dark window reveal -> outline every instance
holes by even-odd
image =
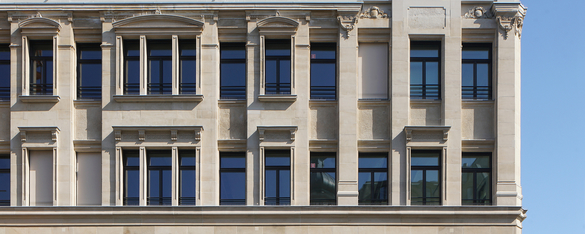
[[[440,74],[441,67],[440,58],[440,50],[441,42],[425,41],[416,42],[411,42],[410,55],[410,95],[412,99],[440,99],[441,95]]]
[[[336,43],[311,43],[311,99],[336,99],[336,70],[337,72],[336,63]]]
[[[148,54],[148,94],[172,94],[172,45],[171,40],[148,40],[147,46]]]
[[[441,205],[441,167],[440,169],[441,154],[441,150],[413,150],[411,154],[411,205]]]
[[[310,205],[335,205],[336,203],[337,192],[336,181],[336,152],[311,152],[310,167]]]
[[[30,90],[29,95],[53,95],[53,46],[51,41],[36,41],[32,40],[29,41],[30,47]]]
[[[388,153],[360,153],[358,163],[359,167],[358,186],[359,191],[358,202],[361,205],[383,205],[388,204],[388,164],[387,157]]]
[[[140,94],[140,44],[138,40],[124,40],[124,69],[124,94]]]
[[[196,47],[195,40],[179,40],[179,57],[180,75],[179,94],[196,94],[196,67],[197,69],[196,60]]]
[[[10,81],[11,83],[10,76],[10,59],[11,55],[9,45],[7,44],[0,44],[0,100],[10,100]]]
[[[102,71],[102,52],[100,44],[95,43],[93,44],[77,44],[77,59],[78,63],[77,72],[77,80],[78,84],[77,97],[79,99],[101,99]]]
[[[462,205],[491,205],[492,203],[491,169],[491,153],[463,153],[462,160]]]
[[[0,155],[0,206],[10,206],[10,155]]]
[[[220,205],[245,205],[246,199],[246,161],[245,152],[220,152]]]
[[[221,99],[246,99],[246,58],[245,43],[221,43],[220,46],[221,50],[220,54],[221,58],[220,67],[220,72],[221,76],[220,81],[221,85],[220,92]]]
[[[290,205],[290,188],[291,184],[290,171],[290,150],[266,150],[265,155],[265,205]]]
[[[492,69],[491,63],[492,59],[491,54],[491,44],[480,44],[464,43],[462,51],[462,98],[465,99],[490,100],[492,97],[492,81],[491,77]]]
[[[196,205],[196,163],[195,150],[191,149],[192,150],[179,150],[179,181],[180,185],[179,192],[179,205]]]
[[[139,205],[139,185],[140,187],[139,150],[123,150],[123,169],[124,173],[123,178],[124,181],[123,202],[124,205]]]
[[[265,80],[266,78],[265,87],[266,85],[265,94],[290,94],[291,90],[291,39],[266,39],[265,54]]]

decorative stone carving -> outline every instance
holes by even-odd
[[[503,31],[503,34],[505,41],[508,37],[510,31],[514,30],[514,34],[520,38],[521,38],[522,29],[523,25],[523,20],[526,14],[526,8],[522,4],[518,3],[494,3],[492,10],[497,22],[499,26]]]
[[[472,8],[464,15],[465,18],[472,19],[493,18],[494,17],[492,13],[488,11],[486,11],[483,7],[479,6]]]
[[[266,131],[276,132],[280,131],[281,132],[286,132],[286,131],[290,132],[290,139],[291,141],[295,141],[295,135],[298,128],[297,126],[258,126],[259,141],[264,141],[266,137],[270,139],[279,138],[275,140],[285,140],[289,138],[287,137],[288,138],[279,139],[282,137],[277,137],[275,136],[280,136],[282,134],[272,134],[268,135],[267,136]]]
[[[358,21],[358,17],[354,15],[341,15],[337,17],[337,18],[340,25],[345,31],[349,32],[355,28],[355,23],[356,25]]]
[[[405,126],[404,130],[406,134],[406,141],[408,142],[413,140],[414,139],[419,139],[430,140],[434,139],[438,140],[447,141],[448,139],[448,133],[450,129],[450,126]],[[413,132],[418,132],[414,138],[413,136]],[[434,133],[433,135],[433,132],[437,132],[438,131],[441,133]]]
[[[27,140],[45,141],[49,141],[56,142],[57,140],[58,134],[61,130],[57,127],[19,127],[20,134],[21,138],[21,142],[27,142]],[[48,134],[48,133],[50,133],[50,138]]]
[[[369,8],[361,13],[359,18],[374,18],[372,19],[381,18],[389,18],[388,14],[387,14],[377,6],[373,6]]]
[[[138,130],[138,137],[139,141],[144,141],[145,139],[145,130]]]
[[[171,132],[171,141],[177,141],[177,131],[176,129],[172,129]]]
[[[113,126],[114,130],[114,137],[117,142],[124,141],[147,141],[154,142],[177,141],[180,139],[184,141],[190,139],[197,141],[201,141],[201,131],[203,131],[203,127],[199,126]]]

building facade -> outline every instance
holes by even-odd
[[[83,233],[521,233],[524,217],[520,176],[520,66],[521,32],[526,9],[519,1],[452,0],[322,1],[231,1],[215,0],[166,2],[162,1],[13,1],[0,2],[0,206],[0,232],[11,233],[64,232]]]

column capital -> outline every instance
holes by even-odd
[[[507,39],[510,31],[514,30],[514,34],[521,38],[522,29],[523,25],[523,21],[526,14],[527,8],[523,5],[518,2],[516,3],[494,3],[492,8],[492,12],[495,17],[498,24],[502,32],[504,39]]]

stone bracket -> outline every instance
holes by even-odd
[[[53,126],[48,126],[46,127],[18,127],[20,132],[21,140],[21,142],[27,142],[27,132],[51,132],[51,139],[52,143],[57,141],[58,134],[60,131],[59,127]]]
[[[406,134],[406,141],[408,142],[412,141],[413,137],[413,131],[422,132],[441,132],[442,134],[442,141],[447,141],[448,139],[448,133],[451,127],[449,126],[405,126],[404,130]],[[436,139],[439,140],[441,139]]]
[[[265,139],[265,132],[268,131],[289,131],[290,133],[290,139],[291,141],[295,141],[295,138],[296,132],[298,128],[297,126],[258,126],[259,140],[260,141],[264,141]]]
[[[168,140],[174,141],[178,141],[178,131],[194,131],[194,141],[201,141],[201,131],[203,131],[203,126],[113,126],[114,132],[115,141],[118,142],[122,140],[122,131],[131,131],[138,132],[138,141],[145,141],[149,131],[170,131],[170,139]]]

